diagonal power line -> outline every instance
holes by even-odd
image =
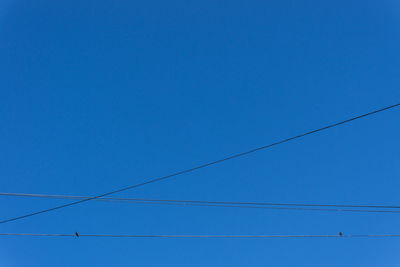
[[[392,105],[381,108],[364,114],[347,119],[343,121],[328,125],[324,127],[313,130],[285,139],[278,141],[274,143],[254,148],[250,150],[232,155],[224,158],[213,161],[200,165],[164,176],[157,178],[148,180],[144,182],[129,186],[95,196],[84,199],[79,200],[66,204],[43,210],[4,220],[0,221],[0,224],[18,220],[25,218],[60,209],[75,205],[95,199],[107,196],[149,184],[157,182],[171,178],[180,175],[191,172],[227,161],[233,159],[238,158],[262,150],[266,149],[310,135],[335,127],[341,125],[369,116],[400,106],[400,102],[396,104]]]
[[[136,235],[114,234],[79,234],[79,236],[76,234],[46,234],[24,233],[0,233],[0,235],[5,237],[10,236],[18,236],[41,237],[71,237],[75,238],[88,237],[113,238],[174,238],[178,239],[187,238],[193,239],[204,238],[361,238],[396,237],[400,237],[400,234],[344,234],[334,235],[330,234],[316,235]]]
[[[127,198],[103,197],[93,200],[103,202],[145,204],[168,205],[194,206],[209,207],[220,207],[237,208],[258,209],[281,210],[313,211],[323,211],[346,212],[356,212],[379,213],[400,213],[400,206],[390,205],[360,205],[338,204],[322,204],[300,203],[263,202],[248,202],[226,201],[212,201],[190,200],[153,199],[143,198]],[[58,195],[40,194],[8,193],[0,193],[0,196],[25,197],[40,198],[66,200],[75,199],[85,199],[90,197],[88,196]],[[369,209],[371,208],[376,208],[373,210]]]

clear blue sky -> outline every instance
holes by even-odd
[[[19,1],[1,0],[0,8],[0,192],[94,195],[116,189],[265,144],[400,101],[400,4],[396,1],[84,1]],[[262,201],[363,204],[400,204],[400,143],[400,110],[396,109],[256,154],[117,195],[121,197],[143,197],[227,201]],[[114,239],[1,237],[0,242],[0,266],[331,266],[400,266],[399,239],[201,239]],[[89,202],[81,205],[1,225],[0,232],[139,234],[335,234],[341,231],[347,234],[373,234],[400,233],[400,216],[395,214],[324,213],[196,207],[138,205]],[[0,197],[1,219],[55,206],[67,201]]]

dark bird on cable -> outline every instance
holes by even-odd
[[[79,237],[79,233],[77,232],[75,232],[75,236],[78,237]]]
[[[343,236],[343,233],[341,232],[339,232],[339,236],[343,237],[341,236]]]

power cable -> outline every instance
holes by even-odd
[[[346,212],[361,212],[384,213],[400,213],[400,210],[386,210],[389,209],[400,209],[400,206],[370,205],[354,205],[332,204],[313,204],[293,203],[259,202],[246,202],[210,201],[188,200],[177,200],[155,199],[131,198],[97,198],[96,201],[114,202],[123,203],[151,204],[170,205],[194,206],[211,207],[224,207],[237,208],[260,209],[290,210],[307,211],[323,211]],[[30,197],[40,198],[63,199],[83,199],[90,198],[87,196],[56,195],[40,194],[5,193],[0,193],[0,196],[7,196]],[[377,208],[381,210],[357,209],[347,209],[350,208]],[[329,207],[327,208],[303,208],[305,207]],[[334,207],[338,208],[342,209],[334,209]]]
[[[400,237],[400,234],[355,234],[321,235],[135,235],[113,234],[79,234],[79,236],[76,234],[43,234],[21,233],[0,233],[0,236],[18,236],[41,237],[72,237],[76,238],[87,237],[115,238],[180,238],[178,239],[185,238],[367,238],[390,237]]]
[[[269,148],[291,141],[322,131],[366,117],[381,112],[400,106],[400,103],[399,103],[376,110],[339,122],[320,128],[292,137],[278,141],[274,143],[268,145],[262,146],[243,152],[232,155],[224,158],[200,165],[164,176],[126,187],[105,193],[92,197],[75,201],[70,203],[43,210],[36,212],[30,213],[20,216],[15,217],[1,221],[0,220],[0,224],[18,220],[25,218],[52,211],[64,208],[75,205],[95,199],[103,197],[135,188],[164,180],[200,169],[208,167],[212,165],[218,164],[229,160],[247,155],[251,153]]]

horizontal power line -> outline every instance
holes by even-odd
[[[347,119],[343,121],[332,124],[307,132],[288,138],[266,145],[262,146],[243,152],[238,153],[230,156],[213,161],[200,165],[164,176],[157,178],[148,180],[144,182],[129,186],[88,198],[79,200],[66,204],[42,210],[37,212],[29,213],[24,215],[11,218],[0,221],[0,224],[18,220],[25,218],[52,211],[64,208],[75,205],[95,199],[118,193],[149,184],[172,178],[173,177],[198,170],[227,161],[233,159],[238,158],[262,150],[266,149],[288,142],[310,135],[344,124],[369,116],[400,106],[400,103],[388,106],[357,116]]]
[[[347,234],[339,235],[340,234],[334,235],[135,235],[113,234],[79,234],[79,237],[75,234],[42,234],[20,233],[0,233],[0,236],[18,236],[41,237],[72,237],[77,238],[86,237],[118,238],[178,238],[176,239],[185,238],[367,238],[390,237],[400,237],[400,234],[353,234],[345,235]]]
[[[400,210],[386,210],[389,209],[400,209],[400,206],[369,205],[352,205],[330,204],[314,204],[292,203],[282,203],[260,202],[239,202],[217,201],[182,200],[151,199],[135,198],[113,198],[107,197],[105,198],[98,198],[94,200],[99,201],[125,203],[150,204],[171,205],[193,206],[212,207],[246,208],[249,209],[264,209],[287,210],[310,211],[322,211],[345,212],[360,212],[383,213],[400,213]],[[0,196],[32,197],[37,198],[66,199],[83,199],[90,198],[87,196],[56,195],[40,194],[7,193],[6,193],[0,193]],[[378,208],[381,210],[359,209],[347,209],[350,208]],[[308,207],[321,207],[319,208],[306,208]],[[339,207],[342,209],[336,209],[333,207]],[[326,208],[320,208],[322,207],[328,207]]]

